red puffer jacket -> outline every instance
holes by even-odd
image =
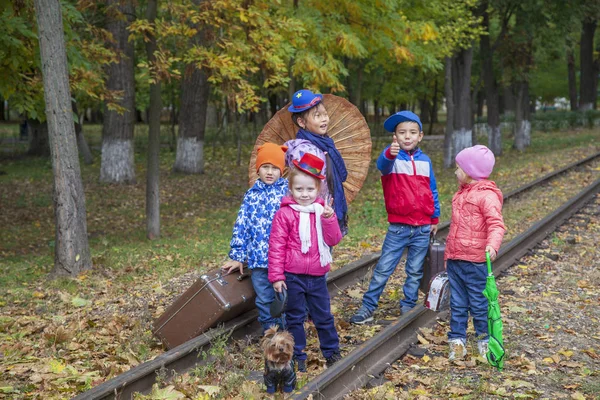
[[[450,230],[446,240],[445,259],[451,259],[475,262],[485,262],[485,246],[492,246],[497,252],[501,245],[505,230],[502,214],[503,195],[494,182],[487,180],[482,180],[471,184],[463,185],[454,196],[452,202],[452,212]]]
[[[292,209],[289,205],[298,203],[291,197],[283,197],[280,209],[276,213],[272,224],[269,242],[268,269],[268,276],[271,283],[285,279],[284,272],[317,276],[325,275],[330,269],[330,265],[321,266],[317,238],[316,226],[314,213],[310,213],[311,237],[311,245],[307,253],[302,253],[299,232],[300,213]],[[329,218],[321,217],[321,222],[323,237],[326,244],[331,247],[339,243],[342,238],[336,215],[335,214]],[[317,198],[316,202],[322,205],[325,205],[321,198]]]

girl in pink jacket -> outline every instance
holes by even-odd
[[[342,358],[339,349],[339,340],[330,308],[330,301],[325,275],[330,270],[331,254],[330,247],[337,245],[342,237],[335,211],[318,196],[321,183],[325,176],[321,174],[324,162],[313,154],[305,153],[299,161],[293,160],[295,167],[289,177],[289,187],[291,195],[283,198],[280,209],[276,212],[271,229],[268,260],[269,270],[269,279],[277,293],[286,288],[288,297],[285,313],[286,326],[294,338],[294,358],[298,366],[298,371],[305,372],[307,355],[304,351],[306,344],[304,325],[307,307],[318,333],[321,350],[329,367]]]
[[[478,341],[478,351],[484,358],[488,349],[487,300],[482,293],[486,284],[487,270],[485,253],[490,252],[490,258],[494,260],[501,245],[505,230],[502,214],[503,195],[494,182],[487,180],[493,169],[495,162],[494,154],[485,146],[478,145],[461,150],[456,157],[456,174],[460,187],[452,201],[452,212],[450,230],[446,240],[445,259],[451,291],[450,298],[451,318],[448,336],[450,350],[449,359],[453,360],[466,356],[466,332],[470,312]]]

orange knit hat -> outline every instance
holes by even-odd
[[[280,169],[282,174],[284,169],[285,163],[284,159],[285,157],[285,153],[289,147],[268,142],[257,148],[256,168],[257,172],[263,164],[269,163],[275,166]]]

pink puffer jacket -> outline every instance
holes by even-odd
[[[462,185],[458,192],[454,195],[452,202],[452,212],[450,230],[446,240],[445,259],[461,260],[475,262],[485,262],[485,246],[492,246],[497,252],[501,245],[505,230],[502,214],[503,195],[494,182],[487,180],[481,180],[472,184]]]
[[[330,269],[330,265],[321,266],[317,240],[315,213],[310,213],[311,233],[311,245],[307,253],[302,253],[299,232],[300,213],[292,209],[289,205],[298,203],[291,197],[283,197],[280,209],[275,214],[272,225],[269,242],[268,269],[269,282],[285,280],[284,272],[317,276],[325,275]],[[329,218],[320,217],[324,242],[331,247],[339,243],[342,237],[336,215],[335,214]],[[321,198],[317,198],[316,202],[322,205],[325,205]]]

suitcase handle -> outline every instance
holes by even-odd
[[[242,280],[248,277],[250,277],[250,273],[246,272],[244,272],[244,273],[237,277],[238,282],[239,281],[243,281]]]

